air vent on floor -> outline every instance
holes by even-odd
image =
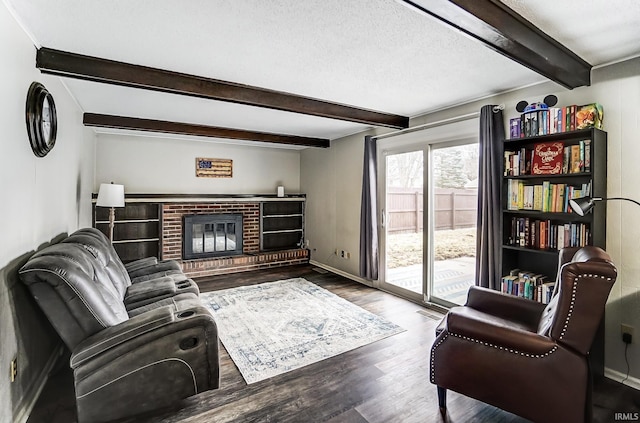
[[[440,314],[436,312],[427,310],[417,310],[417,314],[418,313],[428,318],[434,320],[439,321],[445,316],[442,314]]]

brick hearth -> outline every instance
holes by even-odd
[[[298,249],[279,251],[260,252],[260,229],[259,202],[222,202],[218,203],[165,203],[162,207],[162,258],[175,260],[180,263],[184,272],[190,277],[199,277],[231,273],[296,264],[307,263],[309,259],[308,250],[304,249]],[[203,214],[230,214],[240,212],[243,216],[243,255],[228,257],[209,258],[192,260],[182,260],[182,228],[184,215]]]

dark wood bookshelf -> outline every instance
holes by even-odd
[[[591,183],[591,197],[606,197],[607,175],[607,133],[598,129],[591,128],[587,129],[524,138],[506,139],[503,144],[503,154],[510,151],[517,151],[523,148],[530,150],[537,144],[552,141],[562,141],[565,146],[578,144],[582,140],[591,140],[590,171],[549,175],[536,175],[526,174],[517,176],[513,175],[503,176],[502,191],[502,221],[501,276],[508,275],[511,270],[518,269],[548,276],[549,280],[555,280],[557,276],[559,253],[559,249],[543,249],[524,247],[510,244],[512,218],[525,218],[548,221],[554,224],[576,223],[588,225],[591,235],[589,244],[606,249],[606,207],[601,203],[589,213],[581,217],[574,213],[558,212],[545,212],[534,210],[509,210],[508,186],[511,179],[521,181],[526,185],[538,185],[545,181],[549,181],[553,184],[566,184],[574,186]],[[602,376],[604,371],[604,331],[602,323],[592,348],[590,361],[594,375]]]

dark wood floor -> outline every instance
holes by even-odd
[[[395,422],[526,422],[521,418],[453,392],[448,393],[448,416],[441,418],[437,405],[436,389],[429,381],[429,354],[437,321],[417,311],[425,309],[413,303],[367,287],[331,273],[318,273],[312,266],[303,265],[209,278],[197,281],[203,292],[294,277],[303,277],[368,310],[384,317],[405,328],[405,332],[309,366],[248,386],[225,350],[221,347],[221,386],[218,390],[206,392],[182,401],[177,407],[130,419],[125,422],[329,422],[334,423]],[[61,364],[45,388],[28,422],[66,423],[76,421],[72,376],[66,362]],[[594,420],[601,423],[614,421],[614,412],[640,412],[640,392],[605,378],[596,384],[594,395]]]

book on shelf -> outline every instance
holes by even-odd
[[[602,106],[598,103],[593,103],[588,105],[578,106],[577,107],[575,115],[576,125],[576,129],[584,129],[594,127],[598,129],[602,129],[603,125],[603,110]]]
[[[513,118],[511,119],[510,120],[510,138],[520,138],[521,132],[521,119],[519,118]]]
[[[570,173],[580,173],[583,168],[583,164],[580,158],[581,154],[580,153],[580,145],[572,145],[571,148],[570,169]]]
[[[524,193],[523,209],[526,210],[533,210],[534,190],[534,186],[532,185],[524,185],[523,193]]]
[[[591,170],[591,139],[587,139],[583,141],[582,142],[581,146],[583,147],[584,153],[584,172],[590,172]]]
[[[545,135],[566,132],[593,127],[603,129],[603,107],[598,103],[592,103],[583,106],[572,105],[557,107],[522,113],[519,118],[510,119],[509,126],[510,139]]]
[[[501,291],[505,294],[516,296],[543,303],[548,304],[553,296],[554,282],[550,282],[547,276],[528,271],[522,271],[519,269],[513,269],[506,275],[501,278]]]
[[[504,155],[504,176],[542,175],[551,174],[567,174],[589,172],[591,171],[591,159],[592,155],[591,148],[592,145],[591,140],[579,140],[576,144],[568,145],[561,141],[539,143],[533,144],[532,148],[527,148],[523,147],[516,150],[505,150]]]
[[[519,210],[519,202],[518,198],[519,194],[519,186],[524,184],[522,183],[524,182],[513,179],[508,180],[508,197],[507,210]]]
[[[534,189],[533,206],[533,210],[538,211],[542,211],[543,207],[542,205],[543,195],[543,186],[541,185],[534,185]]]
[[[526,217],[511,217],[511,231],[507,240],[508,245],[517,247],[546,250],[557,250],[568,247],[582,247],[591,244],[591,233],[589,224],[582,222],[560,223],[555,222],[549,219],[537,219]]]
[[[523,180],[509,179],[507,183],[507,201],[506,206],[507,210],[532,210],[544,212],[561,213],[572,213],[568,201],[572,199],[591,195],[591,181],[581,184],[576,184],[572,185],[564,183],[560,183],[554,184],[549,181],[544,181],[540,184],[526,184]]]
[[[548,181],[543,181],[542,186],[542,212],[549,212],[550,210],[549,197],[550,199],[550,182]]]
[[[547,174],[560,174],[562,170],[564,151],[564,143],[559,141],[557,142],[536,143],[533,148],[533,155],[531,169],[531,173],[536,175]]]

